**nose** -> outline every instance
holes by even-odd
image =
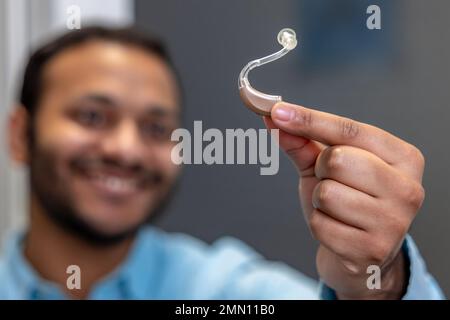
[[[123,165],[132,166],[141,164],[144,159],[144,155],[146,149],[139,135],[137,126],[132,120],[122,120],[114,129],[107,133],[103,140],[102,147],[103,154],[108,157],[113,158],[123,164]]]

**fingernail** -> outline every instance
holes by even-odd
[[[278,106],[274,111],[272,115],[275,119],[282,121],[288,121],[292,119],[294,111],[291,108],[283,106]]]

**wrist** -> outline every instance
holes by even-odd
[[[355,293],[348,293],[336,292],[337,299],[348,300],[352,299],[365,300],[396,300],[400,299],[405,295],[409,276],[409,272],[407,270],[407,263],[406,258],[402,250],[401,250],[390,264],[382,270],[381,275],[380,289],[371,289],[367,288],[362,291]]]

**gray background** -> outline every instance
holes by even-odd
[[[449,27],[450,2],[446,0],[402,0],[390,5],[385,1],[339,1],[343,9],[328,13],[328,20],[319,21],[325,38],[321,51],[316,51],[319,60],[301,58],[316,38],[303,24],[309,13],[302,14],[302,5],[318,0],[294,1],[230,1],[173,0],[157,1],[137,0],[136,5],[137,23],[142,28],[160,35],[166,40],[180,70],[187,94],[185,127],[192,128],[193,120],[202,120],[204,128],[263,128],[261,120],[245,108],[238,97],[237,76],[243,65],[251,59],[273,52],[278,48],[275,38],[281,27],[293,27],[303,39],[294,53],[251,74],[253,85],[263,91],[280,94],[289,101],[349,117],[379,126],[418,146],[426,156],[427,164],[424,181],[427,194],[425,203],[411,231],[431,271],[437,278],[447,295],[450,294],[450,257],[449,213],[450,200],[447,182],[450,178],[448,166],[450,154],[448,138],[450,70],[448,60],[450,56]],[[285,156],[281,155],[279,174],[274,176],[259,176],[259,166],[192,165],[186,166],[178,195],[159,224],[168,230],[186,232],[210,242],[224,235],[232,235],[242,239],[270,259],[281,260],[313,277],[317,277],[315,270],[315,252],[317,244],[311,237],[302,216],[297,194],[298,178],[294,169]],[[368,5],[374,3],[381,4],[383,29],[379,31],[368,31],[365,27],[366,12],[346,10],[345,6],[356,2]],[[350,29],[343,33],[343,43],[327,46],[327,39],[333,39],[333,19],[350,19],[355,14],[360,15],[359,31]],[[336,58],[347,46],[347,40],[354,44],[353,31],[363,32],[366,43],[372,41],[383,48],[365,50],[350,50],[355,63]]]

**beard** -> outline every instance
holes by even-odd
[[[85,216],[80,213],[76,207],[69,191],[64,185],[63,180],[58,173],[57,166],[56,155],[41,148],[34,141],[30,145],[30,185],[32,194],[34,195],[43,209],[44,214],[56,225],[65,231],[77,237],[94,246],[113,246],[135,236],[141,227],[152,224],[157,217],[165,210],[173,196],[178,186],[178,180],[175,181],[158,201],[156,205],[153,204],[146,209],[145,219],[118,232],[112,233],[100,230],[81,217]],[[159,172],[146,171],[147,179],[152,181],[154,187],[164,187],[164,183],[168,184]],[[80,156],[79,158],[72,161],[72,166],[87,164],[86,157]]]

